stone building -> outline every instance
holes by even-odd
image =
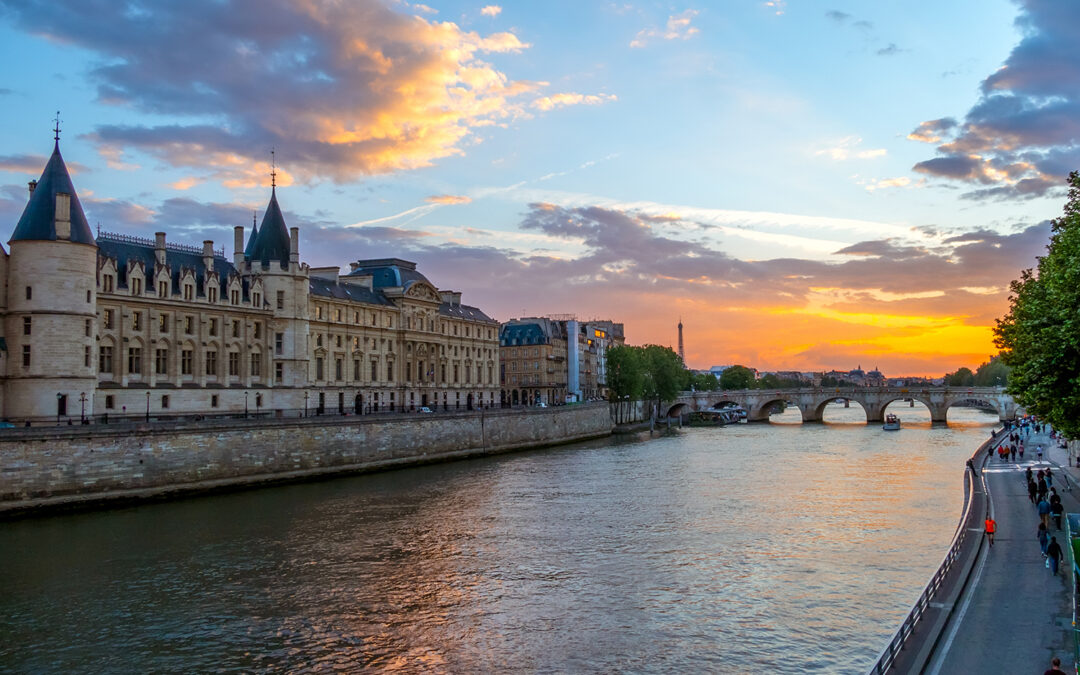
[[[39,181],[31,182],[29,201],[0,260],[7,291],[0,299],[4,333],[0,338],[0,414],[8,420],[172,413],[358,413],[417,409],[424,406],[460,409],[497,404],[498,323],[476,308],[461,304],[460,293],[439,290],[409,262],[395,258],[356,261],[344,276],[335,268],[311,268],[299,258],[299,228],[287,228],[273,187],[260,227],[253,226],[245,246],[245,227],[236,226],[232,261],[209,240],[201,248],[170,243],[161,231],[152,239],[90,230],[57,144]]]
[[[573,318],[534,317],[514,319],[502,324],[500,332],[500,381],[502,385],[502,401],[509,405],[558,404],[606,397],[605,356],[607,347],[624,343],[623,324],[602,320],[583,322]]]

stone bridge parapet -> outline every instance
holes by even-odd
[[[1022,411],[1003,387],[865,387],[837,388],[808,387],[804,388],[761,390],[734,390],[703,392],[684,392],[673,401],[667,403],[665,409],[668,417],[678,417],[686,414],[716,409],[725,405],[737,405],[746,410],[748,421],[765,421],[778,402],[799,408],[804,422],[821,421],[825,406],[830,402],[844,399],[857,403],[865,410],[867,422],[883,422],[885,407],[897,400],[912,400],[921,402],[930,410],[932,422],[945,422],[948,408],[960,403],[977,403],[992,407],[1001,420],[1013,419]]]

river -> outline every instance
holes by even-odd
[[[0,523],[0,671],[36,673],[380,670],[441,673],[704,672],[865,673],[940,561],[960,517],[964,461],[989,434],[996,418],[970,409],[952,409],[949,426],[931,426],[926,408],[892,405],[905,427],[896,433],[865,424],[861,408],[830,406],[824,424],[799,425],[797,410],[773,417],[772,423],[678,430],[370,475],[98,512]]]

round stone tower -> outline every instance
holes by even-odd
[[[39,181],[30,184],[30,198],[9,242],[6,330],[7,352],[4,417],[12,419],[36,418],[42,422],[54,419],[79,423],[81,414],[93,415],[92,401],[97,382],[97,356],[95,348],[97,246],[59,150],[58,141]]]

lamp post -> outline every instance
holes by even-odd
[[[248,396],[249,392],[245,391],[245,419],[248,418]]]
[[[308,401],[309,395],[307,391],[305,391],[304,396],[304,403],[305,401],[303,417],[307,417],[308,407]]]
[[[149,422],[150,408],[150,393],[148,390],[146,393],[146,422]]]
[[[61,409],[60,404],[63,397],[63,393],[56,393],[57,401],[57,424],[59,427],[61,420]]]
[[[87,399],[85,392],[80,393],[81,413],[81,424],[86,424],[87,422],[85,414],[85,404]]]
[[[257,394],[255,401],[256,399],[257,416],[261,415],[260,414],[261,402],[262,401],[261,394]]]

